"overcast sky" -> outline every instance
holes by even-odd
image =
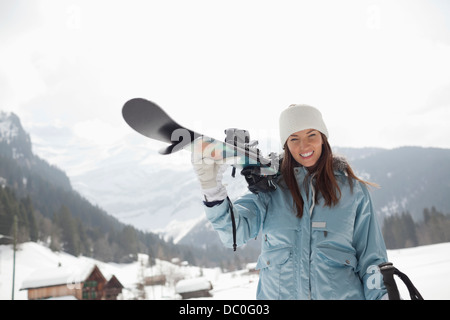
[[[32,133],[32,141],[51,143],[50,135],[57,134],[60,141],[75,135],[79,142],[91,146],[111,145],[132,133],[121,118],[121,108],[128,99],[142,97],[152,100],[163,107],[180,123],[218,138],[222,138],[224,128],[237,127],[250,130],[253,138],[278,140],[278,117],[281,111],[292,103],[306,103],[320,108],[328,127],[332,146],[393,148],[407,145],[450,148],[450,4],[448,0],[360,0],[300,1],[230,0],[226,1],[198,0],[131,1],[95,0],[0,0],[0,110],[15,112],[21,118],[26,130]]]

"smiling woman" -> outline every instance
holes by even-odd
[[[291,134],[287,140],[286,144],[290,152],[296,161],[300,164],[307,168],[312,167],[316,164],[320,157],[322,152],[322,148],[323,142],[321,134],[319,131],[312,129],[305,129]]]
[[[261,271],[257,294],[258,299],[380,299],[387,294],[377,267],[387,260],[386,249],[367,188],[367,183],[356,177],[351,167],[345,159],[334,156],[328,141],[328,131],[319,109],[306,105],[292,105],[281,113],[279,121],[280,127],[280,136],[285,152],[281,164],[280,175],[274,181],[275,187],[265,192],[247,193],[232,203],[222,182],[223,164],[212,161],[200,161],[193,164],[203,192],[206,215],[226,246],[242,245],[262,232],[261,252],[256,268]],[[203,157],[210,156],[204,153]],[[375,277],[377,285],[373,282]]]
[[[296,105],[294,104],[282,112],[279,123],[280,131],[280,141],[285,141],[290,152],[296,161],[305,167],[313,167],[321,156],[323,142],[321,132],[328,137],[328,131],[320,113],[316,108],[306,105]],[[301,122],[297,120],[301,118]]]

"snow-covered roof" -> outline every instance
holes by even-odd
[[[211,282],[205,278],[204,277],[200,277],[200,278],[187,279],[181,280],[176,284],[175,289],[177,293],[182,293],[193,292],[203,290],[211,290],[212,288]]]
[[[27,278],[23,281],[22,286],[20,290],[24,290],[28,289],[61,285],[65,285],[70,284],[74,285],[84,281],[91,273],[96,265],[92,264],[86,264],[82,266],[73,266],[39,269],[35,271]]]
[[[249,270],[253,270],[255,269],[257,264],[256,262],[251,262],[253,263],[247,263],[246,265],[246,269]]]

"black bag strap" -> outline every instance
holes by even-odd
[[[236,241],[236,225],[234,212],[233,207],[233,205],[229,197],[227,197],[231,218],[232,227],[233,245],[233,251],[236,251],[237,246]]]
[[[412,300],[424,300],[420,293],[419,292],[413,284],[407,275],[401,272],[397,269],[395,267],[395,271],[394,273],[401,278],[401,279],[406,285],[408,289],[411,299]]]
[[[389,300],[400,300],[400,296],[399,291],[394,278],[394,275],[397,275],[405,284],[409,292],[411,300],[424,300],[419,292],[408,277],[403,273],[393,266],[392,262],[387,262],[379,265],[380,271],[382,273],[385,286],[388,292]]]

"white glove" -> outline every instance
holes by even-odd
[[[202,191],[207,202],[220,201],[227,198],[227,191],[222,183],[223,173],[227,170],[227,165],[221,155],[216,155],[214,152],[214,148],[213,144],[207,144],[200,138],[194,141],[194,146],[192,154],[192,163],[196,174],[200,183]]]

